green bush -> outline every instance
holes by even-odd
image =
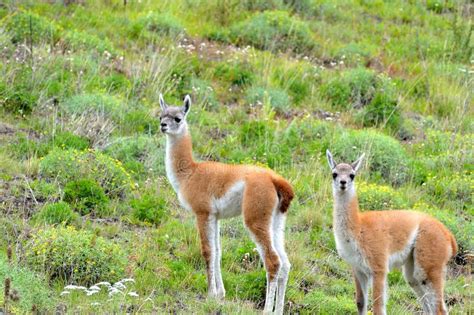
[[[131,200],[130,204],[133,210],[132,214],[134,218],[140,221],[156,225],[159,225],[162,221],[166,214],[166,200],[153,194],[145,194],[137,199]]]
[[[30,12],[16,12],[6,18],[4,22],[7,30],[11,35],[11,39],[13,43],[29,42],[31,40],[33,44],[38,44],[42,42],[51,43],[55,43],[59,38],[60,32],[60,28],[47,19]]]
[[[135,39],[143,35],[145,30],[146,31],[160,35],[176,36],[183,35],[186,33],[184,28],[178,19],[172,15],[168,14],[163,14],[151,12],[144,16],[138,18],[135,23],[132,24],[131,30],[131,34]]]
[[[105,193],[111,196],[117,196],[122,197],[131,191],[134,186],[130,175],[124,168],[122,163],[106,155],[90,149],[85,151],[79,151],[75,149],[64,150],[58,149],[54,149],[46,156],[40,160],[39,167],[39,172],[42,177],[51,181],[55,180],[61,185],[66,185],[66,183],[84,178],[89,178],[95,180],[104,189]]]
[[[369,104],[362,109],[356,116],[356,121],[359,121],[364,127],[381,126],[387,127],[389,129],[394,131],[398,131],[402,126],[402,117],[396,99],[385,93],[377,93]]]
[[[31,182],[30,181],[29,185],[34,194],[35,197],[37,201],[50,201],[59,200],[61,196],[60,190],[58,186],[54,183],[50,183],[46,181],[42,180],[35,180]]]
[[[95,180],[87,179],[80,179],[80,180],[68,182],[64,189],[64,200],[73,206],[75,210],[79,212],[82,216],[91,213],[95,216],[102,217],[106,212],[109,201],[109,198],[105,194],[103,189]]]
[[[115,138],[111,145],[106,148],[106,153],[112,157],[122,162],[126,169],[130,171],[132,174],[140,176],[149,172],[165,175],[164,164],[164,145],[155,138],[146,136],[137,136],[139,137]]]
[[[292,51],[298,53],[308,53],[315,49],[315,43],[313,40],[313,35],[307,23],[295,17],[290,16],[287,11],[267,11],[255,14],[246,20],[238,23],[234,25],[230,28],[229,37],[233,42],[239,45],[251,45],[257,48],[262,49],[270,50],[275,52],[280,51]]]
[[[126,133],[134,134],[136,133],[155,134],[160,131],[160,124],[159,119],[150,114],[149,110],[143,109],[134,109],[126,112],[124,116],[123,122],[119,127]]]
[[[0,81],[0,108],[3,108],[8,111],[13,113],[22,115],[31,113],[31,112],[36,105],[38,100],[38,96],[33,92],[28,84],[28,79],[22,75],[19,75],[14,82],[15,84],[8,85]]]
[[[106,37],[100,38],[95,35],[88,32],[84,32],[76,30],[70,30],[65,33],[64,38],[65,45],[67,48],[75,51],[80,50],[84,50],[89,51],[94,50],[100,53],[108,52],[114,55],[115,51],[113,45]]]
[[[71,149],[84,150],[88,148],[90,144],[88,139],[83,137],[79,136],[67,131],[62,131],[64,132],[59,132],[54,135],[49,142],[54,146],[65,149]]]
[[[397,140],[373,130],[348,131],[337,135],[330,147],[331,152],[335,155],[337,162],[354,162],[362,152],[366,153],[366,161],[369,166],[367,170],[372,178],[379,179],[392,184],[397,185],[404,183],[409,179],[408,172],[408,167],[410,160],[404,148]]]
[[[228,62],[222,62],[217,65],[214,71],[214,75],[217,79],[226,81],[233,85],[240,86],[249,85],[253,83],[255,79],[255,76],[249,64],[240,62],[234,62],[229,64]]]
[[[357,182],[357,190],[360,207],[363,210],[372,210],[405,209],[407,206],[400,194],[388,186],[383,186],[369,183],[365,182]]]
[[[71,97],[65,100],[61,103],[61,107],[69,114],[80,114],[89,110],[91,110],[108,115],[117,120],[121,117],[124,107],[121,101],[116,98],[115,97],[103,94],[89,94],[78,94]]]
[[[437,174],[432,174],[430,173],[425,184],[425,189],[431,198],[442,205],[448,202],[454,202],[457,204],[457,208],[469,208],[473,206],[474,186],[474,177],[466,173],[452,173],[447,177],[442,177]]]
[[[345,71],[339,76],[322,85],[321,90],[322,95],[326,98],[337,108],[343,109],[356,108],[360,108],[370,103],[376,94],[378,87],[381,83],[375,73],[364,68],[358,68]]]
[[[321,90],[322,96],[329,100],[334,107],[338,109],[362,109],[356,115],[355,119],[365,127],[380,126],[384,126],[393,131],[398,131],[402,126],[402,119],[395,90],[393,84],[389,78],[382,75],[377,75],[372,71],[362,68],[358,68],[344,71],[341,76],[337,77],[322,85]]]
[[[2,289],[5,279],[8,277],[11,281],[11,291],[15,290],[18,292],[19,300],[15,301],[9,300],[10,311],[15,311],[15,313],[27,314],[32,312],[33,305],[39,313],[48,313],[53,312],[54,302],[54,294],[48,286],[43,275],[38,274],[27,268],[18,266],[16,264],[10,263],[4,255],[0,255],[0,283],[2,283]],[[3,289],[0,298],[0,302],[3,307],[4,292]]]
[[[101,281],[105,281],[114,282],[122,278],[127,261],[126,254],[119,245],[85,230],[77,230],[70,226],[64,227],[49,228],[37,231],[32,237],[25,247],[25,262],[35,270],[45,273],[51,280],[55,279],[59,279],[66,282],[88,285]]]
[[[281,113],[287,112],[290,108],[290,100],[288,94],[284,91],[279,89],[273,88],[253,87],[248,89],[246,93],[246,98],[248,102],[255,105],[259,102],[262,104],[269,102],[270,105],[276,112]]]
[[[56,203],[47,204],[35,215],[34,219],[36,222],[48,224],[62,224],[60,223],[70,224],[77,220],[78,216],[70,207],[66,202],[58,202]]]

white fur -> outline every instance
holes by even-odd
[[[285,227],[286,215],[280,212],[277,206],[273,214],[272,225],[273,235],[272,233],[274,246],[279,256],[281,265],[280,270],[278,277],[276,302],[275,309],[275,314],[283,314],[284,304],[284,299],[291,265],[285,250],[284,243],[284,233]]]
[[[390,271],[394,268],[398,268],[404,265],[409,257],[413,250],[418,233],[418,226],[417,228],[413,230],[408,239],[407,243],[404,248],[400,251],[393,253],[389,256],[388,265]]]
[[[192,211],[191,207],[180,191],[180,186],[178,178],[177,178],[173,163],[175,162],[173,161],[172,148],[177,136],[171,135],[167,135],[166,147],[165,166],[167,177],[177,195],[179,201],[182,207],[188,211]]]
[[[211,262],[209,267],[208,295],[212,297],[216,297],[217,295],[216,270],[217,254],[218,253],[217,248],[219,246],[217,243],[216,233],[218,228],[218,224],[216,216],[209,216],[207,230],[207,234],[209,245],[211,249],[211,255],[210,260]]]
[[[243,180],[235,182],[224,195],[219,198],[211,197],[211,205],[213,213],[219,218],[227,218],[234,217],[241,214],[242,210],[242,203],[243,195],[245,187],[245,182]]]
[[[346,262],[355,267],[361,272],[367,275],[371,275],[371,270],[365,257],[357,242],[348,227],[348,216],[347,218],[348,209],[347,209],[349,202],[355,195],[355,191],[352,185],[345,193],[340,193],[335,190],[334,195],[335,204],[334,211],[334,230],[337,252]]]

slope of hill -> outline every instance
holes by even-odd
[[[223,275],[228,297],[222,302],[207,300],[205,274],[192,214],[180,208],[164,172],[164,139],[157,120],[159,92],[171,103],[180,104],[185,94],[190,94],[194,102],[189,118],[196,159],[269,166],[293,182],[297,196],[288,213],[287,246],[292,266],[287,294],[286,310],[291,313],[356,314],[353,283],[349,266],[338,258],[332,233],[331,179],[323,153],[329,147],[338,160],[353,160],[363,151],[368,158],[357,184],[363,210],[408,208],[426,212],[440,219],[455,234],[461,250],[449,267],[445,298],[453,315],[472,313],[472,254],[474,249],[473,164],[473,85],[472,2],[459,0],[395,1],[258,0],[92,1],[5,1],[0,6],[0,244],[0,282],[11,287],[8,294],[0,294],[0,305],[17,314],[35,310],[46,312],[100,312],[257,313],[264,305],[265,274],[257,253],[239,218],[222,221]],[[422,309],[399,271],[390,273],[388,314],[417,313]],[[91,287],[97,282],[121,283]]]

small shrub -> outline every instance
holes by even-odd
[[[96,181],[89,179],[81,179],[67,183],[64,189],[64,200],[72,205],[76,211],[78,211],[82,216],[91,213],[99,217],[105,214],[109,200],[101,186]]]
[[[2,82],[0,82],[0,108],[3,108],[8,111],[13,113],[22,115],[31,113],[31,112],[36,105],[38,98],[36,94],[32,92],[31,87],[27,83],[29,79],[23,78],[21,77],[16,80],[15,84],[8,86]]]
[[[47,204],[35,215],[34,219],[36,222],[48,224],[60,224],[64,223],[66,224],[70,224],[77,220],[78,216],[70,207],[66,202],[59,202],[55,203]]]
[[[77,94],[67,99],[61,103],[61,107],[69,114],[80,114],[92,110],[106,115],[115,119],[119,119],[121,114],[120,112],[124,109],[121,101],[111,96],[106,95],[102,94]]]
[[[443,178],[435,174],[429,174],[426,182],[425,189],[432,199],[437,201],[439,204],[443,204],[447,202],[455,202],[459,208],[468,208],[468,205],[472,205],[474,193],[474,178],[468,174],[458,173],[450,173],[448,178]]]
[[[84,150],[89,147],[89,140],[83,137],[79,136],[67,131],[59,132],[54,135],[54,137],[49,142],[54,146],[65,149],[71,149]]]
[[[322,95],[326,98],[337,108],[347,109],[352,108],[360,108],[370,103],[374,97],[379,83],[376,75],[372,71],[361,68],[356,68],[343,72],[341,76],[333,79],[321,87]]]
[[[108,148],[107,146],[106,153],[112,157],[122,162],[126,169],[133,173],[132,174],[140,176],[149,172],[161,174],[165,175],[164,164],[164,145],[152,137],[144,136],[137,136],[139,137],[120,138],[116,138]]]
[[[58,279],[70,283],[89,285],[102,281],[114,282],[122,278],[127,261],[127,256],[120,246],[104,238],[85,230],[77,230],[70,226],[68,227],[58,227],[41,230],[34,234],[30,241],[26,244],[25,251],[25,260],[28,265],[35,270],[45,273],[51,280]]]
[[[400,194],[399,194],[390,187],[388,186],[384,186],[363,182],[358,182],[357,185],[358,198],[359,200],[361,210],[377,210],[400,209],[405,209],[407,205],[404,201]]]
[[[163,14],[152,12],[137,19],[137,21],[132,25],[131,30],[131,35],[136,38],[139,37],[146,31],[160,35],[177,36],[185,34],[185,30],[181,23],[173,16],[169,14]]]
[[[164,199],[152,194],[146,194],[141,197],[137,199],[131,200],[130,204],[133,210],[132,214],[134,218],[140,221],[156,225],[159,225],[162,221],[166,214],[166,203],[165,199]]]
[[[59,200],[61,196],[60,195],[60,190],[58,186],[56,184],[47,182],[48,181],[40,180],[35,180],[29,183],[30,187],[34,194],[37,201],[52,201]]]
[[[42,42],[54,43],[59,39],[60,29],[52,22],[43,17],[42,17],[30,12],[17,12],[6,18],[5,24],[7,31],[11,33],[11,38],[13,43],[29,42],[31,40],[33,44],[38,44]]]
[[[226,81],[233,85],[240,86],[248,85],[253,83],[255,79],[255,76],[251,68],[248,64],[239,62],[235,62],[230,64],[228,62],[224,62],[217,65],[214,72],[214,76],[219,79]]]
[[[315,44],[313,40],[313,35],[307,23],[289,15],[287,11],[267,11],[262,13],[257,13],[246,20],[233,25],[230,30],[229,36],[232,41],[239,45],[251,45],[257,48],[275,51],[292,51],[298,53],[310,52],[315,48]]]
[[[288,94],[284,91],[279,89],[273,88],[266,89],[262,87],[253,87],[247,90],[246,95],[247,101],[252,104],[258,104],[256,103],[264,104],[268,101],[270,105],[275,111],[279,113],[283,113],[288,111],[290,107],[290,100]]]
[[[113,159],[106,155],[93,150],[80,151],[73,149],[66,150],[54,149],[39,162],[39,172],[41,176],[52,181],[56,181],[62,186],[71,181],[79,180],[83,178],[87,178],[95,180],[104,189],[105,193],[111,196],[117,196],[122,197],[133,189],[133,183],[130,175],[124,168],[121,162]]]
[[[143,109],[132,109],[134,110],[127,111],[124,117],[124,120],[120,127],[124,132],[133,134],[136,133],[155,134],[160,131],[160,123],[158,119],[150,114],[149,110]]]
[[[356,116],[356,121],[359,121],[365,127],[380,126],[384,126],[391,130],[396,131],[400,129],[402,122],[402,117],[396,100],[389,95],[381,93],[377,93],[369,104],[362,109]]]
[[[114,50],[113,45],[107,38],[100,38],[91,33],[74,30],[70,30],[65,33],[64,38],[65,46],[70,49],[75,51],[80,50],[85,50],[87,51],[94,50],[102,54],[107,51],[112,54],[115,54]]]
[[[190,82],[193,93],[193,99],[195,99],[197,103],[201,103],[206,107],[213,110],[217,109],[219,105],[215,92],[210,82],[193,77]]]
[[[405,182],[409,179],[408,172],[408,164],[410,160],[403,146],[396,140],[388,136],[372,130],[355,131],[345,132],[337,136],[330,145],[330,150],[337,156],[336,161],[341,162],[350,162],[355,161],[362,152],[366,152],[366,160],[369,167],[368,170],[372,178],[379,179],[395,185],[399,185]]]
[[[16,301],[10,301],[9,304],[11,308],[10,310],[16,313],[21,313],[25,314],[30,313],[33,307],[40,313],[48,313],[53,312],[54,302],[53,293],[45,280],[43,275],[38,274],[27,268],[12,264],[4,255],[0,255],[0,283],[2,283],[2,289],[5,280],[7,277],[11,279],[12,288],[18,291],[20,299]],[[0,301],[3,302],[4,291],[2,290]]]

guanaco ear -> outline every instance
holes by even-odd
[[[330,151],[328,150],[327,149],[326,154],[328,162],[329,165],[331,170],[333,170],[336,166],[338,164],[336,164]]]
[[[185,117],[189,111],[189,110],[191,106],[191,99],[189,95],[186,95],[184,101],[184,111]]]
[[[362,165],[362,161],[365,155],[365,153],[363,153],[356,161],[351,164],[351,165],[355,172],[357,172],[361,166]]]
[[[163,112],[167,107],[167,106],[165,102],[162,94],[160,92],[159,99],[159,103],[162,110]]]

